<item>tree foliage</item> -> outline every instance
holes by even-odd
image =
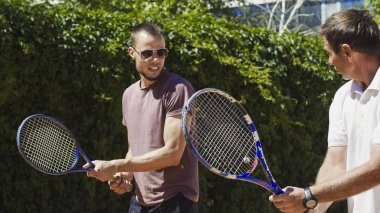
[[[11,1],[1,0],[0,5],[0,91],[0,132],[1,136],[0,149],[4,163],[0,164],[1,178],[2,185],[0,212],[127,212],[130,195],[117,196],[109,190],[107,185],[88,178],[83,174],[74,174],[62,176],[48,176],[34,171],[22,160],[15,145],[16,128],[27,115],[38,113],[49,114],[63,121],[73,131],[82,147],[92,159],[106,159],[123,158],[127,150],[127,142],[125,130],[121,123],[121,96],[125,88],[139,78],[127,53],[130,31],[133,26],[144,21],[153,22],[161,26],[167,35],[167,44],[170,54],[166,62],[167,70],[178,73],[188,79],[197,90],[207,87],[219,88],[228,92],[238,99],[247,109],[259,130],[270,168],[281,186],[291,185],[304,186],[312,183],[325,153],[328,113],[328,106],[340,81],[328,65],[320,40],[292,33],[285,33],[281,36],[270,30],[249,27],[216,17],[208,10],[209,2],[217,4],[223,1],[194,1],[166,0],[158,2],[115,0],[111,1],[93,0],[68,1],[58,5],[42,4],[32,4],[27,1]],[[200,212],[253,212],[258,209],[262,212],[277,212],[267,200],[269,193],[259,187],[250,184],[223,179],[200,167]],[[254,175],[265,178],[258,168]]]
[[[374,13],[376,21],[380,24],[380,2],[376,0],[366,0],[366,5],[368,9]]]

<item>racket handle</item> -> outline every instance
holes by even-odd
[[[284,193],[284,192],[278,184],[272,184],[272,193],[276,195],[279,195]]]

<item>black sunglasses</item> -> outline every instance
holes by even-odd
[[[167,57],[169,52],[169,50],[165,48],[163,48],[155,50],[144,50],[140,52],[139,52],[133,47],[132,47],[134,50],[135,51],[140,55],[141,59],[143,59],[144,60],[149,58],[153,56],[154,52],[158,58],[162,58],[162,59]]]

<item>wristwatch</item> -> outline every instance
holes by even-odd
[[[318,201],[316,197],[313,196],[309,187],[305,187],[307,188],[304,188],[305,198],[303,204],[305,208],[309,209],[313,209],[318,205]]]

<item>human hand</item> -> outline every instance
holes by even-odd
[[[124,194],[124,193],[132,191],[133,186],[131,182],[133,179],[133,173],[127,172],[123,172],[119,173],[116,173],[114,176],[114,180],[108,182],[109,185],[111,190],[118,194]]]
[[[117,169],[115,164],[113,164],[113,161],[106,161],[96,160],[91,162],[94,164],[94,168],[90,171],[87,174],[87,176],[96,178],[97,179],[103,182],[114,179],[113,178],[113,176],[117,171]],[[89,163],[85,163],[87,164],[83,165],[83,168],[87,169],[87,168],[91,167]]]
[[[304,189],[302,188],[288,186],[284,189],[284,193],[279,195],[270,195],[269,199],[275,206],[277,208],[282,212],[287,213],[301,213],[306,211],[307,209],[303,206],[303,202],[305,197]]]

